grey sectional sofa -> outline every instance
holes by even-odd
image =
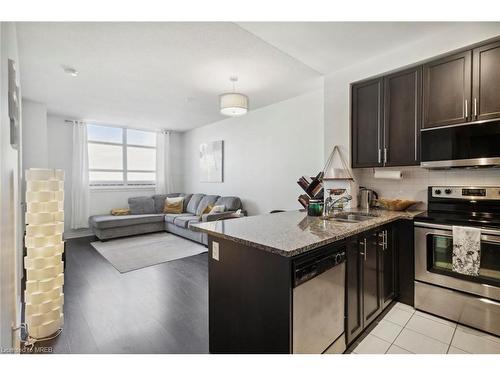
[[[207,245],[207,234],[193,231],[190,227],[191,224],[196,223],[231,218],[237,210],[242,210],[242,204],[239,197],[223,197],[216,195],[174,193],[163,195],[154,195],[150,197],[130,197],[128,201],[131,214],[125,216],[97,215],[89,217],[89,226],[92,231],[100,240],[104,240],[121,237],[163,231],[167,231],[200,243]],[[184,196],[183,214],[163,214],[165,197],[179,197]],[[202,214],[206,207],[210,205],[225,205],[225,212],[213,214]]]

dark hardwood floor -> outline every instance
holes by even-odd
[[[121,274],[89,244],[95,237],[67,240],[66,256],[65,283],[64,287],[65,299],[64,307],[65,319],[64,330],[58,338],[36,345],[41,346],[52,347],[54,353],[208,353],[208,278],[207,253],[177,260]]]

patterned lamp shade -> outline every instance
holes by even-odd
[[[64,271],[62,257],[64,246],[62,238],[64,226],[64,174],[63,170],[43,169],[27,169],[26,174],[26,202],[27,206],[26,217],[26,230],[25,243],[27,250],[27,256],[23,259],[27,274],[25,296],[25,315],[29,336],[38,339],[46,337],[59,331],[63,324],[63,295]]]

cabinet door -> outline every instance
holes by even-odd
[[[370,167],[381,166],[382,140],[382,134],[383,82],[382,78],[358,84],[352,85],[352,114],[351,129],[352,137],[351,141],[352,145],[352,167]]]
[[[362,255],[363,259],[362,263],[363,275],[362,279],[363,283],[363,325],[366,327],[382,310],[381,269],[380,252],[378,248],[378,237],[376,232],[371,232],[366,234],[360,243],[362,250]]]
[[[360,250],[357,237],[354,237],[347,242],[346,289],[346,340],[349,345],[361,332],[363,328],[362,303],[362,280],[361,259]]]
[[[379,246],[382,256],[382,289],[383,307],[385,307],[396,297],[396,282],[395,267],[396,261],[395,257],[394,234],[393,226],[388,226],[379,232]]]
[[[384,144],[383,157],[385,166],[395,166],[418,165],[420,161],[419,149],[420,131],[421,109],[421,66],[413,69],[391,75],[384,78]]]
[[[430,62],[424,65],[423,70],[423,107],[424,111],[423,128],[429,128],[462,123],[470,121],[471,109],[471,77],[472,73],[471,62],[472,51],[467,51],[461,53],[446,57],[442,59]]]
[[[500,118],[500,41],[474,49],[473,52],[473,88],[472,111],[473,120],[483,120]]]

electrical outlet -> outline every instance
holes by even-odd
[[[212,258],[215,260],[219,261],[219,243],[214,241],[212,243]]]

